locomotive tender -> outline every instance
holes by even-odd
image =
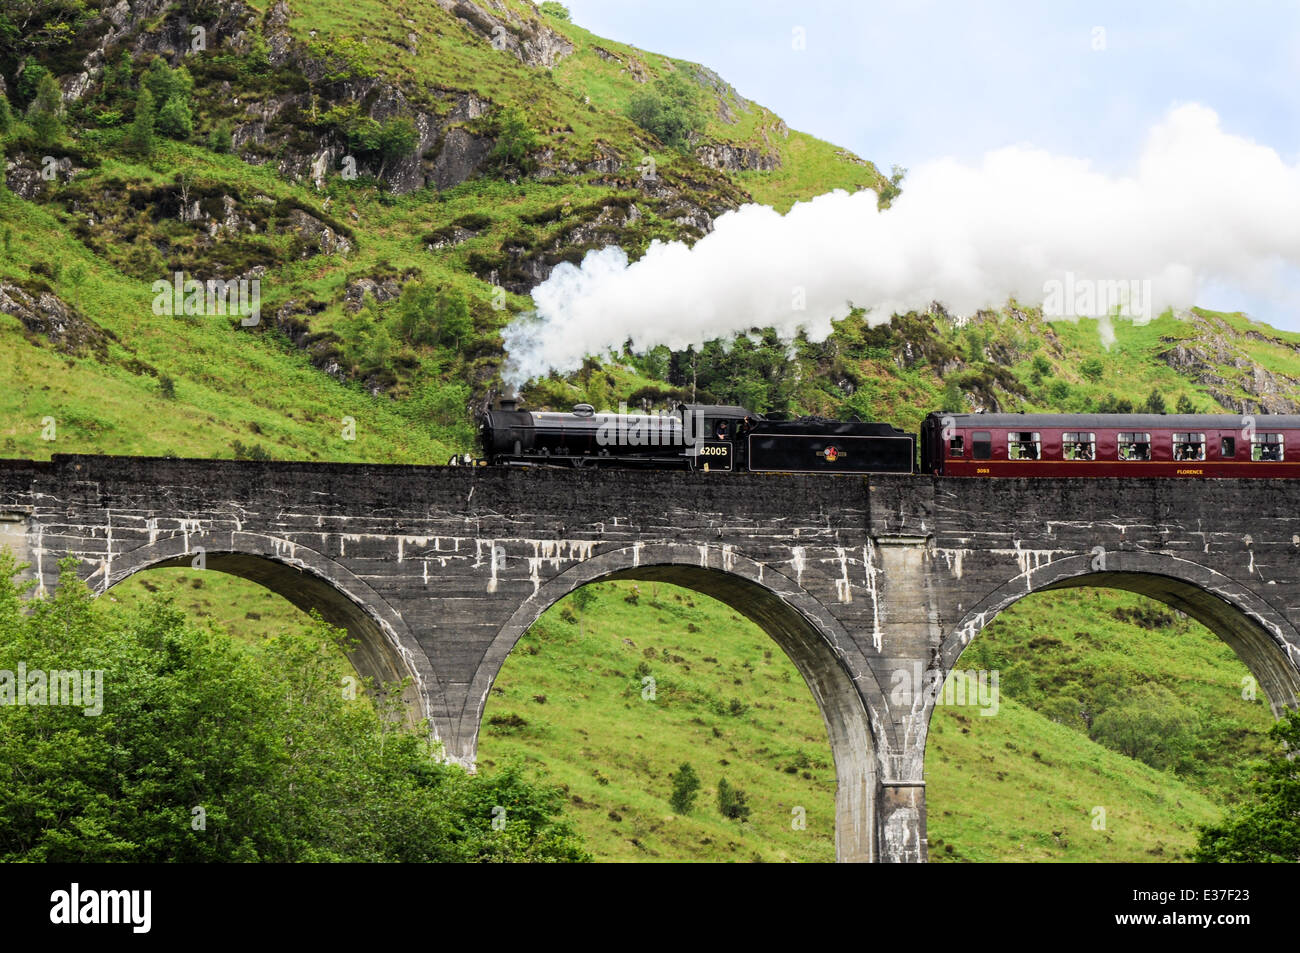
[[[1225,415],[1121,414],[930,413],[922,423],[919,438],[885,423],[759,414],[735,405],[682,404],[671,414],[600,413],[583,403],[566,412],[522,411],[513,400],[502,400],[500,407],[483,412],[479,427],[485,465],[644,468],[731,472],[846,474],[913,473],[975,478],[1034,477],[1300,477],[1300,415],[1262,415],[1258,418]],[[920,468],[916,468],[916,444],[920,443]]]

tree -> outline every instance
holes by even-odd
[[[1148,413],[1155,414],[1161,414],[1166,412],[1167,408],[1165,399],[1158,389],[1153,389],[1148,396],[1143,409]]]
[[[956,380],[950,378],[946,383],[942,398],[942,409],[951,411],[964,412],[968,410],[963,393]]]
[[[1197,407],[1188,396],[1186,393],[1180,394],[1176,404],[1176,413],[1181,414],[1194,414],[1198,413]]]
[[[462,341],[472,332],[473,326],[468,300],[463,292],[453,287],[439,298],[438,307],[438,340],[444,345],[458,350]]]
[[[1280,744],[1269,758],[1257,765],[1248,796],[1228,813],[1226,818],[1216,825],[1201,826],[1191,859],[1200,862],[1258,863],[1263,862],[1300,862],[1300,761],[1292,757],[1300,747],[1300,707],[1286,711],[1270,730],[1270,736]]]
[[[1089,358],[1081,363],[1080,370],[1084,377],[1095,383],[1100,381],[1104,373],[1104,366],[1101,360],[1094,358]]]
[[[751,809],[747,803],[747,795],[742,789],[730,785],[724,777],[719,781],[717,792],[719,811],[725,818],[744,821],[750,817]]]
[[[691,135],[703,130],[706,120],[700,87],[685,76],[679,68],[656,80],[652,88],[636,94],[629,104],[628,115],[635,123],[665,144],[684,150],[688,147]]]
[[[543,0],[538,9],[542,14],[567,22],[571,20],[571,15],[568,8],[557,0]]]
[[[38,146],[50,146],[56,143],[63,133],[62,112],[62,97],[57,83],[52,75],[47,72],[42,74],[36,95],[27,112],[27,121],[31,125]]]
[[[409,282],[403,288],[395,307],[397,331],[401,339],[412,345],[424,345],[433,343],[437,336],[437,293],[433,286],[423,282]]]
[[[182,141],[187,140],[193,133],[193,119],[191,111],[185,99],[178,95],[174,95],[168,98],[158,113],[156,124],[157,131],[168,137]]]
[[[175,69],[170,68],[163,56],[156,56],[150,63],[141,80],[142,85],[147,86],[154,98],[155,102],[164,104],[173,97],[180,97],[187,102],[193,90],[193,79],[187,68],[183,65]]]
[[[689,814],[693,808],[697,793],[701,785],[700,780],[690,763],[683,762],[676,772],[672,772],[669,776],[672,783],[672,792],[670,796],[670,804],[676,814]]]
[[[154,98],[148,86],[142,84],[137,94],[133,120],[126,137],[126,145],[133,151],[146,157],[152,153],[154,142],[155,113]]]
[[[593,588],[589,586],[583,586],[573,592],[571,599],[578,611],[579,619],[579,635],[582,636],[585,617],[585,612],[596,599],[596,594]]]
[[[561,814],[562,792],[532,782],[515,766],[477,777],[441,760],[437,744],[393,715],[401,686],[368,685],[369,695],[340,692],[340,651],[348,647],[346,636],[317,618],[307,627],[272,638],[255,654],[227,635],[191,624],[167,599],[155,599],[138,611],[96,602],[69,559],[62,564],[58,586],[51,595],[27,600],[12,579],[16,562],[0,551],[0,669],[103,672],[98,690],[73,705],[0,705],[0,774],[7,780],[0,804],[0,862],[323,862],[581,861],[590,859]]]
[[[1097,714],[1092,724],[1091,738],[1107,747],[1158,769],[1177,768],[1189,751],[1197,721],[1195,710],[1181,703],[1171,691],[1158,683],[1148,682],[1134,687],[1126,695]]]
[[[537,136],[522,113],[514,107],[504,107],[497,118],[498,135],[491,157],[502,167],[528,171],[528,156],[537,144]]]
[[[13,123],[12,112],[8,99],[0,92],[0,135],[6,135],[11,131]]]

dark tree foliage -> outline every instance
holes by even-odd
[[[440,759],[428,735],[376,710],[363,692],[349,692],[340,677],[336,644],[344,635],[317,619],[308,630],[279,635],[254,655],[224,635],[195,627],[168,600],[158,599],[137,613],[98,604],[67,561],[54,594],[24,603],[12,579],[14,560],[0,551],[0,670],[103,670],[102,714],[88,717],[82,707],[0,704],[0,861],[54,862],[271,861],[580,861],[590,859],[567,824],[560,820],[561,793],[529,782],[516,768],[478,777]],[[379,698],[398,696],[393,687]]]
[[[1231,811],[1220,824],[1202,827],[1191,857],[1198,862],[1258,863],[1265,862],[1300,862],[1300,762],[1293,757],[1300,748],[1300,708],[1287,710],[1284,715],[1270,730],[1270,736],[1280,744],[1270,758],[1258,765],[1249,796]]]
[[[718,810],[725,818],[744,821],[750,817],[751,809],[747,802],[747,795],[743,790],[730,784],[726,779],[722,778],[719,782],[717,790]]]
[[[702,91],[698,84],[685,76],[679,68],[658,79],[650,89],[636,94],[629,104],[628,115],[635,123],[666,145],[684,149],[688,146],[691,134],[704,130],[706,118]]]
[[[690,763],[684,762],[679,767],[677,771],[670,774],[670,779],[672,783],[672,791],[670,797],[670,805],[677,814],[689,814],[693,808],[697,793],[701,785],[700,780]]]
[[[27,120],[31,127],[38,145],[45,147],[55,144],[63,135],[63,114],[62,97],[57,82],[49,73],[44,73],[41,77],[37,92],[27,112]]]

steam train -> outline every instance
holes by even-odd
[[[579,404],[570,412],[521,411],[515,401],[503,400],[498,408],[483,412],[479,427],[484,466],[613,467],[735,472],[843,474],[914,473],[977,478],[1022,477],[1300,477],[1300,415],[1264,415],[1258,418],[1225,415],[929,413],[918,436],[881,422],[845,421],[755,413],[736,405],[681,404],[672,414],[597,413],[591,405]]]

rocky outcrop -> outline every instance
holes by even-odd
[[[12,283],[0,281],[0,312],[17,318],[30,335],[51,344],[61,352],[81,356],[93,352],[102,359],[105,355],[112,335],[91,321],[50,291],[37,288],[35,295]]]
[[[461,127],[449,129],[444,138],[433,165],[431,176],[432,183],[440,190],[450,188],[466,180],[485,163],[494,146],[494,140],[473,135]]]
[[[5,162],[5,183],[8,189],[20,198],[30,201],[45,193],[52,184],[69,182],[81,168],[75,165],[70,157],[40,157],[26,153],[16,153]]]
[[[645,84],[649,78],[644,63],[638,59],[621,55],[597,45],[592,47],[594,53],[603,60],[614,63],[620,67],[620,72],[629,75],[636,83]]]
[[[461,21],[473,32],[499,50],[510,53],[527,65],[549,68],[573,52],[573,45],[568,39],[547,25],[538,16],[524,17],[499,0],[435,0],[439,5]]]
[[[1158,355],[1164,363],[1198,385],[1226,411],[1244,414],[1292,414],[1300,412],[1300,378],[1270,371],[1256,363],[1215,324],[1195,315],[1192,319],[1198,326],[1197,337],[1168,342],[1173,345]],[[1248,333],[1246,337],[1252,337],[1290,348],[1300,354],[1300,348],[1283,341]]]
[[[367,277],[362,277],[351,282],[346,286],[344,294],[344,309],[350,313],[357,313],[364,305],[365,298],[368,296],[377,303],[382,303],[400,296],[403,283],[394,277],[378,279]]]
[[[323,222],[300,209],[291,209],[287,216],[287,224],[303,241],[307,247],[302,257],[309,257],[317,253],[328,255],[338,254],[345,257],[353,248],[351,241]]]
[[[757,149],[740,147],[725,143],[707,143],[696,148],[695,155],[699,162],[709,168],[731,171],[771,171],[781,166],[780,156],[774,153],[764,153]]]

